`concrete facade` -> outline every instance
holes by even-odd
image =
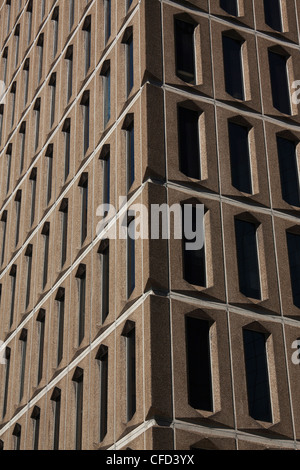
[[[6,85],[5,101],[0,107],[3,118],[0,152],[0,250],[5,240],[1,271],[0,340],[4,342],[0,351],[10,362],[0,365],[0,444],[5,449],[53,449],[58,393],[60,397],[59,449],[76,449],[78,386],[83,379],[81,449],[183,450],[198,449],[300,449],[300,366],[292,363],[292,343],[300,337],[300,310],[293,303],[285,231],[299,226],[299,208],[292,207],[281,198],[276,133],[286,133],[300,140],[300,115],[296,104],[288,117],[273,107],[267,56],[268,47],[280,47],[289,55],[288,70],[290,83],[300,78],[300,0],[282,1],[284,32],[274,32],[264,21],[263,0],[239,0],[239,17],[228,15],[217,0],[149,0],[111,0],[111,34],[105,44],[105,0],[75,0],[73,25],[70,21],[70,2],[66,0],[46,0],[44,15],[41,0],[2,1],[0,8],[0,78]],[[100,219],[95,212],[103,200],[105,155],[110,152],[110,203],[118,208],[119,197],[128,196],[134,203],[152,204],[192,202],[205,205],[206,288],[192,285],[183,279],[182,240],[137,240],[135,246],[135,287],[128,299],[126,269],[127,240],[109,240],[109,312],[103,322],[101,301],[102,291],[101,255],[103,246],[95,231]],[[192,409],[188,400],[185,319],[187,315],[209,321],[213,400],[213,412]],[[270,423],[255,420],[249,415],[242,331],[246,327],[266,333],[272,416]],[[251,299],[240,293],[233,218],[240,215],[259,223],[258,244],[262,293],[262,300]],[[179,102],[199,111],[201,118],[201,181],[185,176],[179,168],[177,110]],[[239,192],[231,183],[227,119],[249,124],[254,191],[251,195]],[[234,31],[243,41],[245,101],[234,99],[225,90],[221,33]],[[196,79],[190,84],[176,76],[174,17],[194,23]],[[127,420],[126,389],[126,333],[135,324],[136,412]],[[101,359],[103,351],[108,351],[107,402],[107,433],[100,439],[101,397]],[[134,159],[135,177],[128,194],[126,184],[126,128],[134,118]],[[133,88],[126,96],[126,42],[133,37]],[[104,124],[104,75],[110,68],[110,120]],[[61,362],[57,365],[59,311],[62,298],[64,302],[63,348]],[[82,188],[88,183],[86,237],[81,241]],[[80,280],[85,279],[84,331],[79,345]],[[62,266],[62,218],[67,209],[68,223],[65,261]],[[84,150],[84,115],[89,101],[89,142]],[[65,171],[65,138],[70,133],[70,162],[67,177]],[[90,65],[85,72],[85,39],[90,28]],[[68,67],[71,53],[73,60],[72,94],[68,100]],[[49,244],[47,277],[44,272],[45,239]],[[51,124],[51,94],[56,89],[54,120]],[[42,73],[39,81],[39,50],[43,43]],[[28,96],[25,102],[25,70],[29,69]],[[38,143],[35,139],[38,108],[40,115]],[[28,294],[28,261],[32,263],[30,289]],[[24,162],[21,166],[22,137],[25,133]],[[22,351],[26,342],[26,356],[22,372]],[[15,281],[14,309],[12,313],[12,286]],[[58,26],[57,48],[55,44],[55,22]],[[41,328],[44,334],[41,366]],[[19,53],[16,61],[16,43],[19,34]],[[15,98],[14,119],[12,115],[12,94]],[[24,383],[20,400],[20,388],[23,372]],[[32,9],[31,35],[28,28]],[[34,212],[32,191],[35,185]]]

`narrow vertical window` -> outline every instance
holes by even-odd
[[[61,267],[62,269],[66,261],[67,255],[67,250],[68,228],[68,199],[63,199],[63,200],[60,207],[61,219],[61,235],[62,233],[61,240]]]
[[[44,237],[44,254],[43,275],[43,281],[42,286],[43,290],[44,290],[47,284],[48,278],[48,270],[49,250],[50,229],[50,223],[46,222],[43,227],[42,234]]]
[[[252,187],[251,166],[250,162],[249,139],[249,128],[229,121],[228,126],[230,150],[231,172],[232,185],[240,191],[248,194],[252,194]]]
[[[280,173],[281,185],[282,199],[289,204],[294,205],[292,206],[300,207],[300,198],[299,177],[299,173],[297,161],[297,146],[296,142],[277,136],[277,145],[279,165]]]
[[[32,227],[34,222],[35,216],[36,195],[36,188],[37,172],[37,168],[33,168],[33,169],[30,175],[31,193],[31,201],[30,220],[30,227]]]
[[[126,0],[126,14],[127,14],[132,3],[132,0]]]
[[[127,232],[127,298],[129,299],[131,295],[135,288],[135,219],[131,217],[128,221]]]
[[[9,387],[10,367],[11,348],[6,348],[5,351],[5,377],[4,392],[3,403],[2,414],[2,418],[3,420],[5,416],[7,411],[7,407],[8,395]]]
[[[99,349],[96,358],[98,362],[99,366],[100,386],[100,393],[99,416],[99,441],[102,442],[105,437],[107,433],[108,409],[108,348],[102,345]]]
[[[135,323],[131,321],[127,321],[123,330],[122,334],[125,338],[126,356],[126,398],[127,422],[129,422],[133,417],[136,411],[136,334]]]
[[[26,9],[27,15],[28,26],[27,35],[27,44],[29,44],[31,40],[32,28],[32,0],[30,0],[28,4],[27,11]]]
[[[84,63],[85,65],[84,72],[86,76],[87,74],[91,64],[91,16],[89,16],[85,19],[83,27],[84,39],[84,57],[85,61]]]
[[[3,69],[3,80],[4,84],[6,82],[7,74],[8,55],[8,48],[7,46],[4,50],[2,57]]]
[[[30,303],[31,285],[32,264],[32,256],[33,252],[32,248],[33,248],[31,244],[29,244],[26,250],[25,255],[27,262],[27,271],[26,290],[25,311],[28,307]]]
[[[40,109],[41,105],[40,98],[38,98],[35,103],[34,107],[35,117],[35,137],[34,141],[35,141],[34,148],[35,152],[37,150],[39,143],[39,138],[40,120]]]
[[[19,397],[19,401],[20,403],[22,399],[24,394],[24,387],[25,375],[26,359],[27,339],[27,330],[23,329],[19,338],[20,342],[21,350],[20,371],[20,382]]]
[[[63,356],[64,330],[64,325],[65,303],[65,289],[61,288],[59,288],[55,299],[57,301],[58,311],[58,316],[57,321],[58,325],[57,334],[57,367],[61,363]]]
[[[178,77],[187,82],[193,82],[195,79],[195,50],[194,37],[195,25],[175,18],[175,53],[176,73]]]
[[[103,324],[109,313],[109,242],[110,241],[106,240],[101,243],[99,248],[101,267],[101,311],[102,317],[101,319]]]
[[[55,111],[56,91],[56,73],[53,73],[51,77],[49,82],[49,86],[51,91],[50,106],[50,128],[52,128],[55,118]]]
[[[59,16],[59,7],[55,7],[52,17],[53,33],[53,58],[56,56],[58,47],[58,34]]]
[[[82,450],[82,435],[83,413],[83,375],[84,373],[82,369],[78,368],[74,372],[73,380],[75,387],[75,391],[76,413],[75,438],[75,446],[76,450]]]
[[[9,327],[11,328],[13,324],[14,320],[15,301],[16,285],[17,266],[15,265],[13,265],[10,272],[11,284],[11,289],[10,308],[10,318]]]
[[[282,113],[290,115],[291,113],[291,106],[290,99],[289,84],[287,70],[287,63],[288,57],[274,52],[269,50],[268,54],[269,58],[269,64],[271,83],[272,94],[273,102],[273,106]]]
[[[213,402],[211,368],[210,335],[210,325],[208,321],[192,317],[186,317],[186,340],[187,362],[188,396],[189,405],[197,410],[213,411]]]
[[[22,173],[24,168],[25,150],[26,131],[26,123],[25,121],[21,124],[19,133],[20,137],[20,167],[19,172],[21,176]]]
[[[134,114],[128,114],[125,119],[122,129],[125,131],[126,145],[126,187],[128,193],[135,179],[135,144],[134,121]]]
[[[72,94],[73,82],[73,46],[69,46],[67,50],[66,57],[65,55],[67,66],[67,102],[69,102],[71,98]]]
[[[28,99],[29,78],[29,72],[30,60],[28,57],[25,61],[24,68],[23,66],[24,82],[24,106],[26,106]]]
[[[266,339],[265,334],[258,332],[244,329],[243,334],[244,350],[246,374],[248,398],[249,415],[254,419],[267,422],[272,422],[272,417],[270,393],[267,358],[266,343]]]
[[[238,9],[237,0],[220,0],[220,5],[222,9],[228,13],[233,16],[238,16]]]
[[[59,445],[60,425],[61,403],[61,390],[56,387],[55,388],[51,396],[51,400],[53,404],[53,415],[54,419],[53,434],[53,450],[59,450]]]
[[[16,451],[19,451],[21,447],[21,426],[18,424],[16,424],[13,431],[14,446],[14,450]]]
[[[128,98],[133,87],[134,83],[134,59],[133,52],[134,54],[133,47],[133,36],[132,31],[130,28],[130,33],[126,39],[125,42],[125,55],[126,77],[126,97]]]
[[[86,265],[81,264],[78,269],[76,276],[78,283],[79,305],[78,304],[79,309],[78,316],[78,346],[81,344],[85,334],[85,319],[86,297]]]
[[[75,0],[69,0],[69,30],[70,32],[72,28],[74,23],[74,14]]]
[[[86,91],[83,95],[81,102],[82,109],[83,113],[83,154],[85,155],[89,147],[89,143],[90,123],[90,96],[89,91]]]
[[[183,227],[183,276],[184,280],[191,284],[202,287],[207,287],[206,263],[205,242],[201,248],[194,250],[189,249],[189,244],[196,244],[196,237],[192,240],[188,240],[185,235],[185,227],[188,222],[189,230],[190,231],[196,234],[197,230],[197,221],[200,217],[197,207],[190,207],[190,205],[183,205],[183,218],[184,222]]]
[[[46,205],[49,205],[52,195],[52,186],[53,166],[53,144],[50,144],[48,147],[45,155],[47,159],[47,184],[46,201]]]
[[[47,0],[41,0],[41,20],[44,18],[45,14],[45,1]]]
[[[287,232],[286,237],[287,235],[287,244],[289,260],[290,270],[291,287],[292,287],[293,302],[296,307],[300,308],[300,286],[299,281],[300,277],[300,235],[298,234]]]
[[[104,0],[104,41],[105,45],[106,45],[111,35],[111,0]]]
[[[85,240],[86,240],[87,234],[88,209],[88,175],[87,173],[83,173],[79,183],[79,187],[81,188],[81,245],[83,245]]]
[[[224,34],[222,38],[223,46],[224,74],[225,74],[225,86],[226,92],[236,99],[243,100],[245,99],[244,92],[244,83],[242,63],[242,48],[243,40],[235,39],[225,35]]]
[[[19,57],[19,52],[20,34],[20,25],[18,24],[15,29],[14,35],[15,45],[15,68],[16,68],[18,63]]]
[[[15,228],[16,226],[15,237],[15,246],[16,248],[19,242],[20,224],[21,206],[22,195],[22,191],[20,190],[18,190],[15,198],[16,214],[16,223]]]
[[[111,79],[110,62],[108,61],[107,60],[102,68],[101,72],[103,84],[103,114],[104,128],[106,128],[111,116]]]
[[[39,37],[37,42],[38,52],[38,85],[40,82],[42,77],[43,65],[43,51],[44,41],[44,37],[43,32]]]
[[[200,150],[199,131],[199,112],[179,106],[178,109],[178,127],[179,149],[180,171],[188,177],[201,180]]]
[[[70,118],[67,118],[64,123],[62,131],[63,131],[64,135],[64,181],[66,181],[68,177],[70,170],[70,146],[71,140],[70,142],[71,134],[70,136],[71,126],[71,122]]]
[[[264,0],[264,6],[265,22],[268,26],[277,31],[282,32],[282,21],[281,4],[281,0]]]
[[[11,10],[11,0],[7,0],[6,2],[6,6],[7,22],[7,30],[6,34],[10,33],[9,32],[10,26]]]
[[[110,177],[111,172],[110,168],[111,164],[110,159],[110,146],[107,144],[105,144],[102,149],[100,156],[100,160],[102,161],[103,176],[102,191],[102,204],[107,205],[111,204],[110,203],[110,193],[111,175]]]
[[[43,373],[44,348],[45,338],[45,310],[41,308],[37,317],[38,335],[38,362],[37,381],[37,385],[39,385],[42,379]]]
[[[14,82],[11,88],[11,93],[10,91],[11,99],[11,126],[12,128],[14,123],[15,117],[15,113],[16,95],[16,82]]]
[[[6,155],[7,163],[7,173],[6,190],[6,194],[8,194],[10,185],[11,173],[12,154],[12,144],[9,144]]]
[[[39,448],[39,443],[40,423],[40,408],[36,406],[35,406],[31,415],[31,418],[33,422],[33,450],[38,450]]]
[[[3,104],[0,104],[0,145],[2,140],[3,123],[4,106]]]
[[[1,266],[2,266],[4,262],[5,252],[6,239],[7,227],[7,210],[4,210],[1,217],[2,233],[2,239],[1,258]]]
[[[257,242],[257,228],[256,224],[243,220],[235,219],[235,223],[236,245],[238,266],[239,282],[240,292],[246,296],[251,298],[261,300],[261,290],[259,264]]]

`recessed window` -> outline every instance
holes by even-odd
[[[68,199],[63,199],[63,200],[60,207],[61,219],[61,267],[62,269],[66,261],[67,255],[67,244],[68,236],[67,238],[68,230]]]
[[[30,216],[30,227],[32,227],[34,222],[35,216],[36,197],[36,193],[37,173],[37,168],[33,168],[30,175],[31,194]]]
[[[98,353],[96,357],[99,367],[99,374],[100,382],[99,386],[100,390],[99,417],[99,441],[102,442],[105,437],[107,433],[108,409],[108,348],[102,345],[99,349]]]
[[[187,356],[188,399],[189,405],[197,410],[213,411],[212,385],[211,370],[210,336],[210,325],[208,321],[203,320],[192,317],[186,317],[186,334]]]
[[[35,103],[34,107],[35,117],[35,137],[34,141],[35,141],[34,147],[35,151],[38,149],[39,141],[40,120],[40,113],[41,103],[40,98],[38,98]]]
[[[19,170],[20,176],[22,173],[24,168],[25,150],[26,131],[26,123],[25,121],[21,124],[19,133],[20,137],[20,172]]]
[[[135,288],[135,272],[136,268],[135,263],[135,219],[132,217],[128,219],[127,232],[127,298],[129,299]]]
[[[195,250],[191,250],[187,245],[188,244],[196,243],[196,234],[194,239],[190,240],[186,238],[185,230],[185,226],[188,220],[191,223],[189,228],[190,232],[197,233],[197,225],[196,221],[199,216],[196,206],[191,208],[184,204],[182,209],[183,213],[183,219],[185,222],[183,226],[183,248],[183,276],[184,280],[191,284],[202,287],[206,287],[207,283],[206,267],[205,244],[199,249]]]
[[[298,234],[287,232],[286,237],[287,235],[287,244],[289,260],[290,270],[291,287],[292,287],[293,302],[296,307],[300,308],[300,285],[299,281],[300,277],[300,235]]]
[[[222,9],[228,13],[233,16],[238,16],[238,6],[237,1],[239,0],[220,0],[220,5]]]
[[[43,374],[43,365],[44,353],[45,331],[45,311],[44,309],[40,309],[40,310],[37,317],[38,339],[38,365],[37,382],[38,386],[40,384]]]
[[[23,329],[19,338],[21,348],[20,369],[20,380],[19,385],[20,383],[19,394],[19,401],[20,403],[22,399],[24,394],[24,388],[25,374],[26,360],[27,340],[27,330]]]
[[[82,427],[83,421],[83,377],[84,373],[83,370],[78,367],[75,371],[73,378],[73,380],[75,387],[75,396],[76,410],[75,433],[75,450],[82,450],[82,437],[83,425]]]
[[[39,448],[39,444],[40,424],[40,408],[36,406],[35,406],[31,415],[31,418],[33,422],[33,450],[38,450]]]
[[[24,106],[26,106],[28,99],[29,78],[29,74],[30,60],[28,57],[25,61],[24,68],[23,66],[24,82]]]
[[[75,0],[69,0],[69,30],[70,32],[72,28],[74,23],[74,16],[75,4]]]
[[[5,416],[7,411],[7,407],[8,395],[9,387],[10,367],[11,348],[6,348],[5,351],[5,362],[6,360],[5,367],[5,379],[4,390],[3,405],[2,414],[2,418],[3,420]]]
[[[43,32],[39,37],[37,44],[38,50],[38,85],[40,82],[42,77],[43,65],[43,55],[44,41],[44,37]]]
[[[33,248],[31,244],[30,243],[27,247],[25,254],[26,261],[27,265],[26,286],[25,308],[25,310],[27,309],[30,303],[31,289],[31,284],[32,266],[32,262]]]
[[[46,199],[46,206],[48,206],[51,200],[52,194],[52,189],[53,169],[53,144],[49,144],[45,155],[46,159],[46,165],[47,169],[46,172],[47,178]]]
[[[101,317],[102,323],[104,323],[109,313],[109,240],[104,240],[100,245],[99,249],[101,268]]]
[[[103,112],[104,124],[104,128],[106,128],[111,116],[111,74],[110,65],[108,65],[106,69],[102,74],[103,86]]]
[[[15,265],[13,265],[10,271],[11,285],[10,307],[10,318],[9,327],[11,328],[13,324],[14,319],[15,301],[16,286],[17,266]]]
[[[86,265],[81,264],[78,269],[76,275],[77,280],[78,284],[78,295],[79,299],[78,310],[78,347],[81,344],[85,335],[85,321],[86,299]]]
[[[257,225],[254,223],[239,219],[235,219],[235,225],[236,243],[239,279],[239,284],[240,292],[247,297],[260,300],[261,298],[261,290],[258,253],[257,240]]]
[[[125,76],[126,84],[125,82],[126,92],[126,99],[128,98],[133,87],[134,83],[134,60],[133,37],[133,27],[128,27],[123,36],[122,42],[125,48]]]
[[[86,76],[87,74],[91,64],[91,18],[89,15],[85,20],[83,28],[84,38],[84,72]]]
[[[129,422],[133,417],[136,411],[136,334],[135,323],[131,321],[127,321],[123,330],[122,335],[125,339],[126,357],[126,406],[127,422]]]
[[[66,57],[65,55],[67,66],[67,102],[69,102],[71,98],[72,94],[73,82],[73,46],[69,46],[67,50]]]
[[[288,57],[284,55],[269,50],[268,52],[271,83],[272,94],[273,102],[273,106],[282,113],[290,115],[291,113],[291,108],[289,86],[288,76],[287,69],[287,63]]]
[[[249,414],[253,419],[268,422],[272,422],[270,391],[267,359],[266,342],[266,338],[264,333],[244,329],[243,332],[244,352],[246,372],[248,399]]]
[[[83,95],[81,102],[82,109],[83,113],[83,154],[85,155],[89,147],[90,129],[90,95],[89,91],[86,91]]]
[[[281,4],[281,0],[264,0],[265,23],[273,29],[277,31],[282,32],[282,19]]]
[[[55,116],[55,111],[56,91],[56,73],[53,73],[51,77],[49,82],[50,92],[50,128],[52,128],[54,122]]]
[[[12,145],[10,144],[7,149],[6,155],[7,165],[7,169],[6,188],[6,194],[8,194],[10,185],[11,173],[12,154]]]
[[[64,331],[64,327],[65,295],[65,289],[61,288],[59,288],[55,299],[57,302],[57,315],[58,313],[57,320],[57,360],[56,364],[58,367],[62,360],[63,356]]]
[[[200,153],[199,128],[199,112],[179,106],[178,109],[178,126],[179,148],[180,171],[188,177],[201,180]]]
[[[252,194],[252,187],[251,166],[250,162],[249,139],[249,128],[229,121],[228,126],[230,149],[231,171],[232,185],[241,192]]]
[[[27,44],[29,44],[31,40],[32,28],[32,0],[30,0],[28,4],[27,10],[26,10],[28,19],[28,23],[27,40]]]
[[[15,198],[16,216],[16,223],[15,228],[16,226],[15,235],[15,246],[16,248],[19,242],[20,226],[21,204],[22,196],[22,191],[20,190],[18,190]]]
[[[7,227],[7,210],[3,211],[1,218],[2,238],[1,258],[1,266],[2,266],[4,262],[5,252],[6,239]]]
[[[87,235],[88,210],[88,174],[84,172],[80,180],[79,185],[81,193],[81,245],[83,245],[86,239]]]
[[[53,33],[53,58],[56,56],[58,47],[58,33],[59,15],[59,8],[57,7],[55,7],[52,17]]]
[[[18,424],[15,425],[12,435],[13,433],[14,449],[15,451],[19,451],[21,448],[21,426]]]
[[[175,48],[176,72],[177,76],[185,81],[190,82],[195,81],[195,50],[194,37],[195,25],[175,18]]]
[[[296,142],[277,136],[277,145],[279,165],[280,173],[281,185],[282,197],[284,201],[296,207],[300,207],[299,173],[298,169],[297,158],[297,147]]]
[[[50,232],[50,223],[46,222],[43,227],[42,234],[44,238],[44,254],[43,275],[43,281],[42,285],[43,289],[44,290],[47,284],[48,278],[48,270],[49,252]]]
[[[244,90],[244,82],[242,62],[242,49],[243,41],[224,35],[222,36],[223,46],[224,74],[225,74],[225,86],[226,92],[236,99],[243,100],[245,99]]]
[[[111,35],[111,0],[104,0],[104,41],[105,45],[106,45]]]
[[[51,396],[51,400],[53,404],[53,415],[54,419],[53,434],[53,450],[58,450],[59,448],[60,423],[61,405],[61,390],[56,387],[55,388]]]

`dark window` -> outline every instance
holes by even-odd
[[[17,246],[19,242],[20,224],[20,220],[21,202],[22,194],[21,190],[18,190],[15,200],[16,206],[16,223],[15,242],[15,246]]]
[[[186,248],[186,243],[195,243],[196,237],[192,240],[187,240],[184,233],[184,225],[183,228],[183,268],[184,272],[183,274],[184,280],[192,284],[197,286],[206,287],[206,271],[205,248],[205,243],[202,248],[197,250],[190,250]],[[186,225],[189,221],[193,232],[196,233],[197,224],[196,226],[197,211],[196,207],[192,207],[192,212],[187,212],[191,209],[183,205],[183,219]]]
[[[238,9],[237,0],[220,0],[220,4],[221,8],[231,15],[236,16],[238,16]]]
[[[81,103],[83,111],[83,151],[84,155],[85,155],[89,147],[89,143],[90,123],[90,106],[89,95],[89,91],[84,93],[83,100],[82,98]]]
[[[4,418],[6,414],[7,410],[8,392],[9,386],[10,366],[10,356],[11,352],[10,348],[6,348],[5,353],[5,358],[6,362],[5,369],[5,377],[4,394],[3,401],[2,418]]]
[[[110,204],[110,164],[111,166],[110,159],[110,152],[108,151],[105,155],[102,160],[103,162],[103,204]]]
[[[106,127],[110,119],[111,115],[111,76],[110,67],[109,67],[103,76],[103,92],[104,112],[104,128]]]
[[[261,299],[261,292],[257,242],[257,226],[253,223],[242,220],[236,219],[235,220],[236,244],[238,267],[240,292],[246,296],[255,299]]]
[[[69,102],[70,99],[72,95],[73,81],[73,46],[70,46],[67,51],[66,55],[67,67],[67,101]]]
[[[249,129],[246,127],[229,121],[228,125],[230,149],[231,171],[232,185],[237,189],[245,193],[252,194],[251,166],[250,165],[249,138]]]
[[[32,245],[28,245],[27,250],[26,248],[25,256],[27,260],[27,275],[26,288],[26,292],[25,309],[27,309],[29,305],[30,301],[31,288],[31,284],[32,264]]]
[[[14,82],[11,88],[10,95],[11,93],[11,127],[13,127],[15,117],[15,113],[16,95],[16,82]]]
[[[34,109],[35,113],[35,151],[37,150],[39,143],[39,138],[40,120],[40,99],[38,98],[35,103]]]
[[[74,375],[73,380],[75,384],[76,409],[76,415],[75,442],[76,450],[82,450],[82,434],[83,412],[83,369],[77,368]]]
[[[66,181],[70,171],[70,152],[71,136],[70,131],[71,133],[71,121],[69,118],[65,120],[63,128],[64,138],[64,181]]]
[[[293,141],[277,136],[277,144],[279,164],[280,171],[281,185],[282,196],[283,200],[290,204],[295,206],[300,207],[300,202],[299,179],[297,160],[296,143]]]
[[[38,363],[38,370],[37,383],[38,385],[41,381],[43,373],[43,366],[44,350],[45,328],[45,312],[42,308],[37,317],[39,341]]]
[[[53,402],[54,408],[54,422],[53,443],[53,450],[58,450],[59,448],[59,443],[60,421],[61,399],[61,390],[55,387],[51,397],[51,401]]]
[[[131,35],[126,42],[126,87],[127,97],[128,97],[133,87],[134,83],[134,76],[133,55],[133,36]]]
[[[74,14],[75,0],[69,0],[69,31],[71,30],[74,23]]]
[[[37,170],[35,167],[30,174],[31,192],[31,200],[30,219],[30,226],[31,228],[34,222],[35,216],[36,194],[36,184],[37,174]]]
[[[18,61],[19,57],[19,52],[20,34],[20,25],[17,25],[15,31],[14,35],[15,37],[15,68],[17,68]]]
[[[78,345],[80,345],[84,337],[85,333],[85,319],[86,297],[86,269],[85,265],[80,265],[77,272],[76,277],[78,279],[79,301],[78,324]]]
[[[63,357],[63,351],[64,329],[64,321],[65,299],[65,290],[62,288],[60,288],[57,293],[56,300],[58,303],[58,319],[57,324],[58,322],[57,345],[57,365],[58,367],[61,362]]]
[[[235,98],[240,100],[244,100],[244,84],[242,64],[242,41],[223,35],[223,57],[224,63],[225,85],[226,92]]]
[[[194,33],[195,27],[193,24],[182,21],[178,19],[175,19],[175,35],[176,67],[176,72],[177,76],[184,80],[188,82],[192,82],[195,78],[195,61],[194,38]]]
[[[128,223],[127,230],[127,298],[130,297],[135,288],[135,220],[132,218],[130,218]]]
[[[39,442],[40,422],[40,408],[36,406],[35,406],[32,413],[31,417],[33,421],[33,450],[38,450]]]
[[[109,243],[106,239],[105,241],[101,243],[99,250],[101,263],[101,310],[102,324],[108,316],[109,310]]]
[[[58,32],[59,14],[59,8],[57,7],[55,7],[52,17],[53,27],[53,57],[55,57],[57,52],[58,44]]]
[[[209,336],[210,326],[209,322],[195,318],[190,317],[186,317],[186,332],[187,354],[188,393],[189,405],[196,409],[209,411],[213,411],[212,384],[211,373],[210,341]]]
[[[40,82],[42,77],[43,65],[43,55],[44,37],[42,33],[39,37],[37,44],[38,50],[38,85]]]
[[[83,28],[84,34],[85,60],[85,75],[87,74],[91,64],[91,18],[89,15],[85,20]]]
[[[7,211],[4,211],[1,218],[2,226],[2,240],[1,259],[1,266],[2,266],[4,262],[5,250],[6,239],[7,225]]]
[[[21,124],[20,131],[20,170],[20,174],[22,174],[24,166],[25,150],[26,129],[26,122],[24,122]]]
[[[290,270],[291,284],[292,286],[293,302],[296,307],[300,308],[300,235],[287,232],[287,241],[288,251]]]
[[[24,68],[23,67],[24,77],[24,107],[26,106],[28,98],[29,79],[29,74],[30,60],[28,57],[25,61]]]
[[[46,222],[43,227],[42,234],[44,237],[44,257],[43,276],[43,289],[45,289],[47,283],[48,277],[48,269],[49,249],[50,227],[50,223]]]
[[[126,144],[127,176],[127,191],[129,191],[135,179],[135,155],[134,134],[134,123],[132,122],[126,131]]]
[[[52,194],[52,187],[53,167],[53,146],[54,145],[50,144],[45,155],[47,163],[47,182],[46,201],[46,205],[48,206],[51,200]]]
[[[28,22],[28,27],[27,40],[27,44],[29,44],[31,39],[32,23],[32,0],[29,2],[26,12],[27,10]]]
[[[179,145],[179,149],[180,171],[190,178],[201,179],[200,160],[199,124],[199,112],[182,107],[178,107],[178,127]]]
[[[61,231],[62,235],[61,240],[61,267],[63,267],[66,261],[67,255],[67,248],[68,220],[68,200],[64,199],[62,203],[60,208],[61,216]]]
[[[280,32],[282,31],[281,5],[281,0],[264,0],[265,23],[273,29]]]
[[[7,173],[6,190],[6,194],[8,194],[10,185],[11,173],[12,154],[12,145],[9,145],[8,148],[6,155],[7,161]]]
[[[101,443],[105,437],[107,433],[108,406],[108,347],[101,346],[97,355],[97,359],[99,364],[100,380],[100,405],[99,428],[99,439]]]
[[[15,300],[16,284],[17,266],[15,265],[14,264],[10,271],[11,283],[11,294],[10,313],[10,325],[9,323],[10,329],[13,323],[14,319]]]
[[[243,330],[244,349],[246,373],[249,411],[250,416],[254,419],[267,422],[272,422],[272,418],[269,383],[265,335],[262,333],[249,330]]]
[[[132,3],[132,0],[126,0],[126,13],[127,13]]]
[[[80,183],[79,181],[79,186],[81,189],[81,244],[82,246],[87,236],[87,232],[88,210],[88,177],[87,173],[84,173],[81,178]]]
[[[291,109],[290,100],[288,79],[287,70],[287,57],[283,55],[273,52],[269,50],[269,63],[271,83],[273,102],[273,106],[278,110],[283,113],[291,115]]]
[[[51,77],[49,83],[49,84],[51,91],[50,110],[50,128],[52,127],[55,119],[55,108],[56,88],[56,73],[54,73]]]
[[[24,394],[24,387],[25,373],[26,359],[27,339],[27,330],[23,329],[21,335],[20,334],[21,351],[20,372],[20,384],[19,397],[19,401],[20,403],[22,399]]]
[[[127,413],[127,421],[130,421],[134,415],[136,411],[136,335],[135,324],[130,321],[126,323],[123,333],[126,343],[126,391]]]
[[[19,451],[21,446],[21,426],[18,424],[16,424],[14,430],[13,429],[14,445],[14,450]]]

